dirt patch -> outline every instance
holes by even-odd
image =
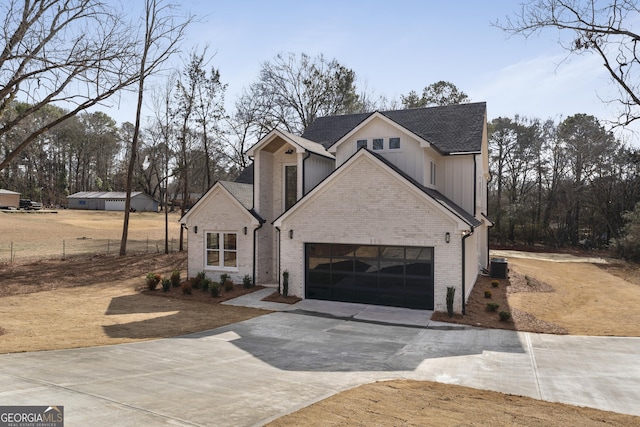
[[[541,427],[546,426],[621,426],[640,425],[640,417],[536,400],[531,398],[438,383],[397,380],[368,384],[336,395],[267,424],[272,427],[283,426],[420,426],[428,425],[523,426]]]
[[[176,268],[183,269],[186,265],[186,252],[165,255],[161,254],[134,254],[121,257],[114,255],[98,255],[87,257],[76,257],[64,259],[46,259],[0,267],[0,296],[22,294],[52,290],[70,287],[91,285],[99,283],[120,282],[143,275],[149,272],[163,272],[167,274]]]

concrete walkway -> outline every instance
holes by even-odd
[[[94,348],[0,355],[0,405],[64,405],[66,425],[117,426],[242,426],[259,425],[344,390],[369,382],[390,379],[433,380],[636,415],[640,414],[640,338],[624,338],[559,336],[470,328],[430,322],[428,312],[316,301],[305,301],[291,306],[270,306],[281,311],[213,330],[177,338]],[[241,304],[262,304],[258,293]]]

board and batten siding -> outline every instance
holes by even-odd
[[[384,150],[372,150],[388,160],[397,167],[417,181],[423,184],[423,152],[417,139],[410,134],[402,130],[398,127],[379,118],[375,118],[369,123],[361,129],[356,132],[337,147],[336,156],[336,166],[338,167],[344,163],[357,152],[357,141],[361,139],[368,139],[368,148],[371,150],[372,139],[377,138],[384,138]],[[391,150],[388,148],[389,138],[400,137],[400,149],[395,149]]]
[[[442,183],[437,185],[437,189],[445,196],[469,213],[474,215],[474,155],[457,155],[451,156],[443,157],[437,166],[444,169]]]
[[[304,169],[304,186],[303,193],[306,194],[312,189],[326,178],[335,168],[335,160],[317,155],[311,154],[308,158],[303,159]]]

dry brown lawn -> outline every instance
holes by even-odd
[[[563,327],[570,335],[619,336],[640,337],[640,286],[608,272],[616,273],[618,269],[583,263],[552,263],[545,261],[530,259],[514,258],[509,261],[515,271],[528,277],[541,278],[552,288],[552,292],[520,292],[509,295],[509,303],[511,307],[528,313],[536,318]]]
[[[36,259],[44,257],[62,257],[63,253],[68,256],[83,253],[108,253],[118,253],[122,231],[124,215],[120,212],[68,210],[52,211],[32,211],[0,212],[0,263],[8,263],[11,258],[11,246],[13,246],[14,258],[19,261]],[[128,232],[129,248],[154,252],[158,249],[155,244],[160,241],[160,251],[164,250],[163,243],[165,236],[164,213],[138,212],[130,214],[130,222]],[[168,220],[169,241],[174,243],[176,251],[179,238],[180,225],[178,213],[169,213]],[[151,247],[144,246],[147,241],[152,241]]]
[[[0,326],[4,332],[0,339],[0,353],[49,350],[117,344],[169,337],[211,329],[244,320],[267,313],[267,311],[233,306],[205,304],[172,297],[150,297],[140,292],[148,272],[156,272],[167,276],[175,268],[181,269],[184,278],[185,253],[166,255],[130,255],[125,257],[109,256],[44,261],[0,268]]]
[[[185,254],[149,255],[98,256],[0,266],[0,335],[0,353],[68,348],[112,344],[168,337],[222,326],[266,313],[261,310],[205,303],[161,296],[148,296],[139,291],[147,271],[167,274],[174,268],[185,269]],[[640,418],[451,385],[417,381],[391,381],[365,385],[336,395],[275,421],[272,425],[460,425],[511,425],[534,426],[563,425],[640,425]],[[590,264],[569,264],[511,258],[508,262],[513,274],[509,281],[503,281],[492,297],[514,313],[514,321],[505,325],[483,309],[487,302],[479,292],[491,282],[478,284],[474,302],[470,301],[468,318],[457,321],[494,327],[537,330],[546,332],[577,334],[640,336],[637,308],[640,294],[640,276],[636,267],[605,266],[597,267]],[[63,211],[59,221],[36,215],[12,216],[10,228],[5,228],[5,217],[0,212],[1,239],[38,237],[33,247],[41,247],[64,236],[105,236],[118,235],[121,224],[121,213]],[[133,228],[145,234],[157,233],[163,237],[163,215],[143,214]]]

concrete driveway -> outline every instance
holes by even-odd
[[[640,415],[640,338],[624,338],[557,336],[460,327],[430,322],[428,312],[348,304],[304,301],[284,310],[218,329],[176,338],[122,345],[55,351],[0,355],[0,405],[64,405],[66,425],[117,426],[212,426],[240,426],[259,425],[346,389],[377,380],[396,379],[433,380],[636,415]]]

